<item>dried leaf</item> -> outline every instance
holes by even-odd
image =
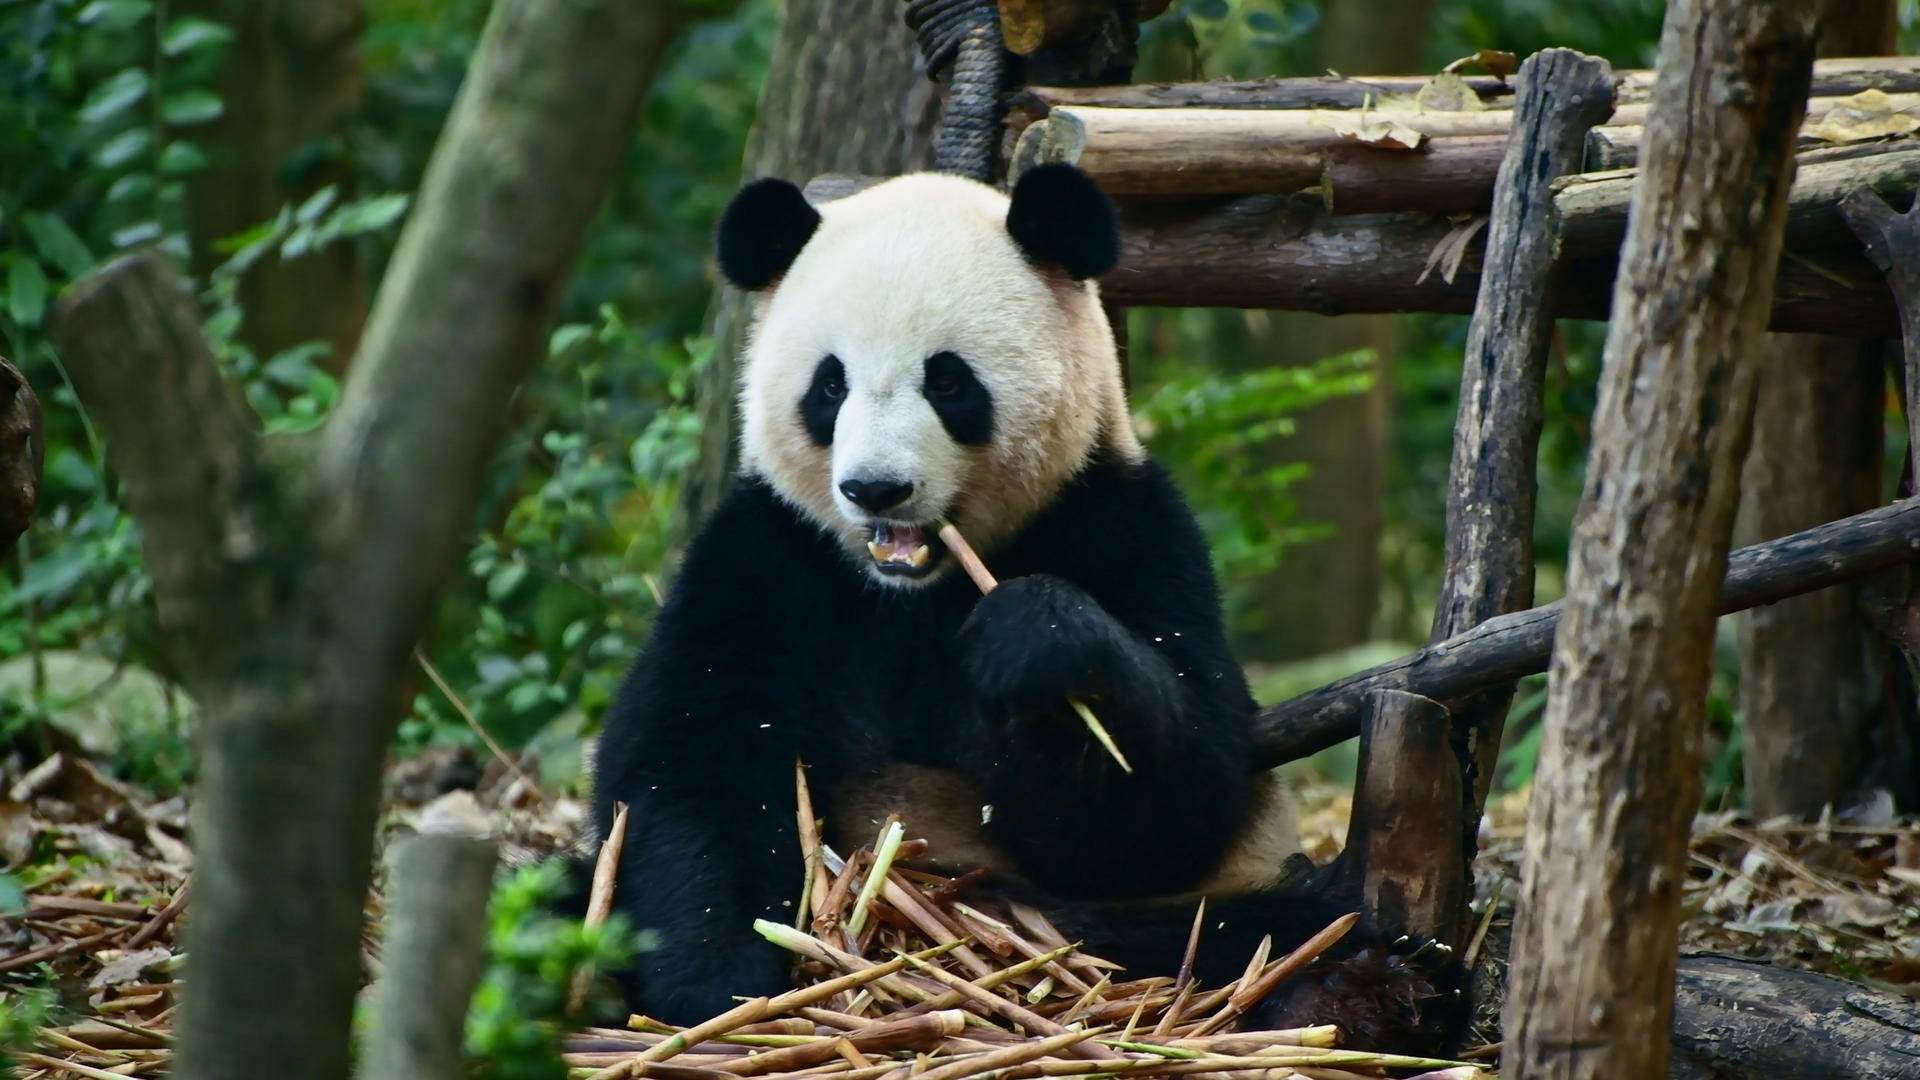
[[[1426,135],[1404,124],[1380,119],[1363,110],[1330,120],[1328,126],[1341,137],[1385,149],[1417,150],[1425,143]]]
[[[1448,70],[1439,74],[1422,86],[1415,97],[1415,107],[1423,110],[1455,112],[1472,111],[1483,111],[1487,108],[1486,104],[1461,76]]]
[[[142,982],[148,970],[172,958],[172,951],[165,947],[155,947],[121,954],[108,961],[88,983],[89,989],[104,989]]]
[[[0,800],[0,866],[23,866],[33,853],[35,832],[34,823],[29,809],[24,803]]]
[[[1483,49],[1451,62],[1442,69],[1442,74],[1453,74],[1466,67],[1477,66],[1504,82],[1518,68],[1518,59],[1515,53],[1490,49]]]
[[[1812,904],[1807,914],[1809,918],[1823,924],[1868,927],[1889,925],[1902,915],[1898,905],[1882,897],[1859,893],[1843,893],[1823,896]]]
[[[1839,102],[1816,123],[1803,128],[1803,135],[1829,142],[1845,142],[1909,134],[1920,129],[1920,118],[1915,115],[1916,108],[1909,103],[1906,109],[1898,107],[1903,104],[1879,89],[1869,89]]]
[[[1416,284],[1424,283],[1436,266],[1440,266],[1442,279],[1449,285],[1453,283],[1473,239],[1489,223],[1489,216],[1481,214],[1456,225],[1433,249]]]

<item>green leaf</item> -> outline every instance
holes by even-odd
[[[152,143],[152,131],[145,127],[137,127],[124,132],[110,140],[94,152],[94,163],[105,170],[117,170],[131,163],[149,151]]]
[[[337,185],[329,184],[314,193],[301,203],[294,213],[294,220],[303,225],[311,225],[333,205],[338,195]]]
[[[37,325],[44,310],[48,291],[48,281],[38,261],[26,255],[17,253],[10,259],[8,274],[8,307],[10,316],[16,323],[29,327]]]
[[[122,176],[111,185],[105,197],[108,202],[120,202],[146,198],[152,194],[155,184],[154,178],[148,173],[130,173]]]
[[[169,142],[162,152],[157,168],[163,175],[178,176],[196,172],[205,167],[208,161],[206,156],[195,143],[185,140],[174,140]]]
[[[218,118],[224,112],[224,105],[219,96],[208,90],[200,88],[188,88],[166,96],[162,103],[162,118],[168,125],[187,126],[206,123]]]
[[[110,30],[124,30],[134,26],[151,14],[153,7],[151,0],[96,0],[81,11],[78,17],[79,24]]]
[[[341,206],[334,214],[328,224],[342,235],[350,236],[382,229],[390,225],[404,215],[409,202],[409,194],[397,193],[359,200]]]
[[[165,55],[171,57],[178,56],[199,48],[227,43],[234,37],[233,31],[224,25],[202,17],[188,15],[170,18],[162,37],[162,50]]]
[[[26,566],[19,585],[8,598],[5,607],[17,610],[30,602],[62,596],[80,583],[85,577],[89,568],[90,546],[80,543],[73,543],[55,549]]]
[[[110,237],[116,248],[126,248],[154,240],[163,235],[162,225],[155,221],[142,221],[117,230]]]
[[[595,330],[588,324],[572,323],[558,327],[550,337],[549,350],[549,357],[560,356],[577,344],[590,338]]]
[[[26,909],[26,892],[19,880],[10,874],[0,873],[0,915],[13,915]]]
[[[314,362],[331,354],[331,343],[324,341],[311,341],[294,346],[275,355],[263,365],[262,374],[277,384],[294,390],[307,390],[320,372]]]
[[[148,92],[150,81],[147,71],[141,68],[126,68],[94,88],[88,95],[77,115],[83,123],[96,124],[112,118],[143,100]]]
[[[528,565],[518,561],[508,561],[492,574],[488,580],[486,589],[490,601],[497,603],[504,601],[520,584],[528,574]]]
[[[57,266],[69,278],[78,278],[93,267],[94,258],[85,245],[64,220],[54,215],[38,213],[26,213],[22,219],[22,223],[39,251],[51,263]]]

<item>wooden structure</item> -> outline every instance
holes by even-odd
[[[1261,764],[1280,764],[1359,735],[1363,761],[1346,852],[1324,878],[1376,913],[1446,941],[1461,942],[1474,841],[1514,680],[1547,669],[1561,605],[1532,608],[1534,474],[1546,343],[1555,318],[1607,319],[1654,92],[1653,71],[1611,72],[1603,61],[1551,49],[1492,76],[1326,77],[1158,85],[1028,86],[1011,97],[995,176],[1009,184],[1039,162],[1072,162],[1114,196],[1124,226],[1121,264],[1100,282],[1109,305],[1286,309],[1333,314],[1396,312],[1472,313],[1448,506],[1446,577],[1430,645],[1420,651],[1261,711],[1258,736]],[[1907,215],[1920,180],[1920,59],[1855,58],[1814,63],[1767,327],[1867,339],[1907,338],[1908,387],[1920,385],[1920,207]],[[1920,499],[1910,499],[1731,554],[1717,610],[1736,612],[1920,560]],[[1784,1029],[1746,1008],[1802,976],[1707,959],[1682,961],[1673,1047],[1686,1075],[1765,1075]],[[1845,1060],[1858,1077],[1904,1076],[1918,1017],[1876,1016],[1808,1027],[1787,1076],[1820,1075],[1821,1063]],[[1895,609],[1884,619],[1920,671],[1920,615]],[[808,186],[809,198],[830,199],[864,186],[866,178],[824,175]]]

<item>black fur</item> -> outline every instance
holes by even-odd
[[[964,445],[981,445],[989,439],[993,430],[994,411],[991,394],[975,375],[965,360],[953,352],[943,350],[927,359],[922,393],[935,410],[948,434],[957,442]]]
[[[786,272],[820,224],[822,218],[797,187],[786,180],[765,178],[746,185],[734,197],[720,219],[716,237],[716,260],[721,273],[736,287],[750,291],[765,289]]]
[[[800,417],[811,442],[815,445],[823,447],[831,445],[837,415],[847,393],[844,367],[837,357],[830,355],[822,360],[816,368],[810,384],[799,405]]]
[[[1047,163],[1027,170],[1014,187],[1005,226],[1031,263],[1057,265],[1076,281],[1102,275],[1118,263],[1120,234],[1117,215],[1109,199],[1085,173],[1066,163]]]
[[[1150,975],[1175,966],[1192,911],[1178,906],[1098,903],[1187,891],[1221,860],[1251,805],[1250,737],[1254,703],[1226,644],[1205,540],[1174,486],[1157,464],[1094,463],[1018,536],[987,556],[1004,584],[984,599],[959,572],[917,591],[881,588],[841,548],[754,478],[742,481],[694,542],[644,651],[609,712],[596,766],[595,818],[602,837],[616,800],[633,808],[615,902],[635,926],[660,935],[625,982],[631,1008],[672,1023],[691,1023],[730,1008],[736,995],[774,994],[790,985],[787,958],[751,930],[754,917],[792,922],[800,875],[794,808],[794,759],[806,760],[817,812],[831,820],[837,793],[891,761],[942,767],[974,778],[995,808],[988,830],[1038,889],[1093,948]],[[1275,893],[1233,902],[1235,934],[1206,939],[1207,973],[1238,971],[1261,932],[1271,932],[1282,949],[1322,928],[1340,910],[1315,897]],[[1123,774],[1064,703],[1073,694],[1093,706],[1137,771]]]

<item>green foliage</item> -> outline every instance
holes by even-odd
[[[553,915],[550,906],[564,889],[564,867],[554,861],[524,867],[505,878],[497,887],[489,912],[488,965],[471,1004],[465,1033],[468,1075],[479,1080],[565,1080],[568,1074],[559,1050],[560,1037],[608,1004],[604,980],[598,981],[578,1009],[568,1003],[577,976],[618,970],[647,945],[643,935],[631,934],[618,912],[599,928],[588,928],[579,920]]]
[[[1331,398],[1362,392],[1371,383],[1374,354],[1366,349],[1301,366],[1275,366],[1228,374],[1187,366],[1135,391],[1135,420],[1143,442],[1168,467],[1198,510],[1211,540],[1217,573],[1228,582],[1242,581],[1272,571],[1287,545],[1326,534],[1324,529],[1298,520],[1288,489],[1305,474],[1305,466],[1289,458],[1281,441],[1294,433],[1293,415]],[[1227,591],[1229,618],[1246,625],[1259,617],[1236,591]]]
[[[16,1052],[33,1050],[38,1030],[49,1022],[53,1012],[55,1001],[53,991],[35,988],[15,994],[0,995],[0,1080],[27,1074],[12,1064]],[[0,911],[9,910],[0,903]]]

